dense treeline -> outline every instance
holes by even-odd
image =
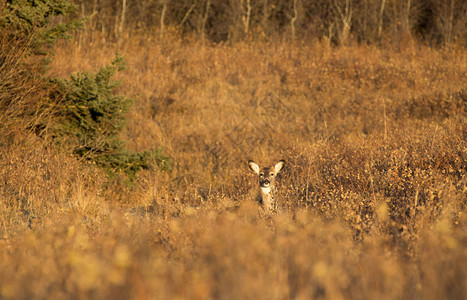
[[[80,6],[82,15],[91,16],[90,25],[106,34],[117,38],[129,30],[145,30],[163,37],[166,32],[175,30],[185,35],[193,35],[217,42],[224,41],[233,41],[251,38],[265,38],[278,37],[289,40],[294,39],[327,38],[335,44],[346,43],[349,39],[371,44],[389,41],[397,42],[408,38],[415,38],[431,44],[444,44],[459,43],[465,45],[467,38],[467,2],[462,0],[320,0],[313,1],[307,0],[157,0],[140,1],[128,0],[74,0]]]

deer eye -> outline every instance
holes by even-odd
[[[274,172],[273,174],[271,171],[270,176],[274,176]]]
[[[258,175],[263,176],[264,176],[264,173],[261,173]]]

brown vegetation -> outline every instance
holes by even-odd
[[[171,171],[141,171],[138,180],[131,185],[107,177],[104,172],[58,149],[45,138],[38,138],[17,122],[19,114],[3,115],[0,144],[0,297],[7,299],[29,298],[206,299],[465,299],[467,295],[467,117],[467,53],[464,47],[433,49],[414,42],[384,47],[351,44],[336,48],[319,39],[289,42],[270,40],[215,45],[189,38],[181,39],[177,33],[167,31],[162,41],[159,35],[141,34],[120,39],[117,43],[106,42],[103,33],[84,31],[74,41],[57,44],[50,74],[65,77],[74,71],[94,70],[111,61],[117,49],[127,59],[127,70],[120,74],[124,82],[118,91],[135,100],[124,136],[132,150],[139,151],[161,147],[174,158]],[[259,215],[254,198],[256,179],[248,170],[248,158],[267,164],[284,157],[287,163],[277,183],[284,212],[268,217]],[[19,86],[24,102],[33,96],[36,86]]]

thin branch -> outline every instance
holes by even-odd
[[[209,16],[210,0],[207,0],[206,5],[205,14],[202,21],[202,28],[201,30],[202,40],[204,44],[205,36],[205,29],[208,17]]]
[[[192,12],[194,9],[196,5],[196,1],[194,1],[194,2],[191,6],[187,12],[184,16],[180,23],[179,23],[178,27],[180,27],[185,23],[189,16]]]
[[[377,32],[378,39],[381,39],[383,23],[383,17],[385,4],[385,0],[382,0],[381,2],[381,6],[379,14],[379,18],[378,33]]]
[[[298,17],[297,0],[294,0],[293,5],[294,16],[293,17],[291,20],[292,40],[295,40],[295,23]]]
[[[244,29],[244,33],[248,35],[249,27],[251,12],[251,5],[250,0],[247,0],[246,6],[247,4],[246,12],[244,16],[242,16],[242,18]],[[242,2],[242,9],[243,7],[243,0]]]
[[[163,39],[164,31],[165,16],[167,7],[167,1],[164,0],[163,2],[163,6],[161,14],[160,25],[160,39]]]

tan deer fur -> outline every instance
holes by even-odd
[[[278,173],[283,169],[285,162],[284,160],[281,160],[272,166],[266,167],[261,168],[258,164],[251,160],[248,163],[250,169],[258,175],[260,191],[261,199],[261,203],[266,210],[271,211],[277,211],[278,207],[278,203],[274,196],[276,191],[275,184],[275,180]]]

